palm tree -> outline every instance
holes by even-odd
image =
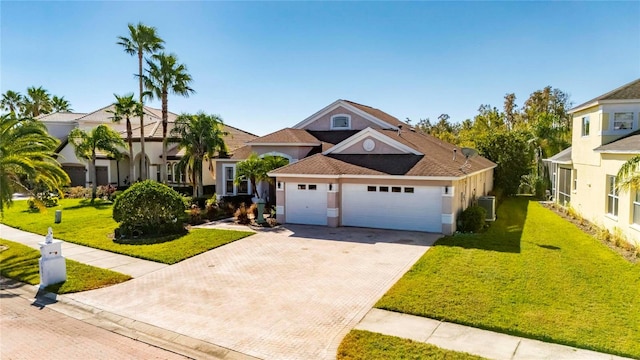
[[[46,128],[41,122],[31,119],[20,119],[12,113],[0,116],[0,213],[6,207],[10,206],[12,202],[12,194],[19,190],[30,192],[24,181],[42,184],[48,188],[60,191],[62,187],[69,183],[69,177],[54,158],[54,152],[59,143],[57,139],[48,134]]]
[[[190,176],[193,186],[193,197],[202,196],[203,192],[202,175],[204,159],[210,159],[209,165],[212,166],[211,161],[216,152],[221,153],[226,153],[226,147],[223,137],[228,134],[222,130],[223,122],[219,116],[215,115],[209,115],[202,112],[195,115],[183,114],[177,117],[175,126],[171,131],[171,135],[179,140],[178,147],[180,150],[184,149],[185,153],[179,163],[179,169],[190,171]]]
[[[114,111],[107,111],[115,114],[112,118],[114,122],[119,122],[124,118],[126,122],[127,139],[129,151],[129,177],[133,178],[134,170],[133,143],[133,138],[132,127],[130,119],[131,117],[136,116],[143,112],[142,105],[133,98],[135,94],[131,93],[123,96],[114,95],[117,101],[114,104]]]
[[[18,114],[20,111],[23,101],[23,96],[18,92],[13,91],[9,90],[2,95],[2,99],[0,101],[0,106],[2,110],[9,111],[9,113]]]
[[[234,181],[237,184],[247,179],[250,183],[255,197],[260,198],[260,196],[257,190],[257,184],[262,181],[272,182],[274,178],[270,178],[267,174],[271,171],[288,164],[289,162],[286,158],[279,156],[267,155],[260,159],[256,153],[252,153],[248,158],[236,164],[236,175]]]
[[[47,114],[51,112],[52,108],[51,99],[49,94],[47,90],[40,86],[39,88],[33,87],[27,88],[27,94],[23,100],[23,111],[25,116],[31,117],[35,118],[41,114]]]
[[[97,178],[95,162],[96,162],[97,151],[101,151],[112,157],[117,158],[120,156],[119,147],[126,148],[127,146],[118,133],[105,124],[101,124],[87,132],[78,128],[73,129],[69,136],[69,140],[74,147],[76,156],[80,159],[90,160],[89,165],[90,179],[92,183],[92,203],[96,197],[97,191]]]
[[[616,177],[616,183],[619,190],[633,190],[640,191],[640,155],[636,155],[623,164],[619,170]]]
[[[170,93],[186,97],[195,92],[188,84],[192,82],[192,78],[184,64],[178,64],[176,55],[161,53],[153,55],[151,60],[147,60],[148,67],[147,74],[144,78],[145,86],[148,91],[150,98],[160,99],[162,103],[162,113],[163,143],[161,176],[161,182],[167,183],[167,137],[168,115],[168,94]]]
[[[128,24],[129,32],[129,37],[119,36],[117,44],[123,46],[125,52],[131,55],[137,55],[138,59],[139,97],[139,102],[144,105],[143,92],[143,57],[145,53],[154,53],[164,48],[163,45],[164,41],[157,36],[155,27],[147,26],[139,22],[135,27],[133,24]],[[144,180],[147,178],[147,170],[145,144],[144,131],[144,116],[141,112],[139,116],[140,120],[140,134],[141,156],[142,165],[141,168],[141,179]]]
[[[54,95],[51,100],[51,104],[53,112],[69,112],[73,111],[73,110],[69,101],[64,98],[64,96],[60,97]]]

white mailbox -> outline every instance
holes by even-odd
[[[39,260],[40,282],[40,287],[44,287],[61,282],[66,281],[66,261],[61,252],[62,241],[57,240],[53,240],[53,235],[52,230],[50,227],[44,242],[39,243],[40,247],[41,257]]]

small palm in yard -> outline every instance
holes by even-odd
[[[121,96],[114,94],[116,101],[113,105],[114,105],[113,117],[112,118],[114,122],[119,122],[124,118],[126,122],[127,141],[129,153],[129,176],[133,178],[134,170],[133,140],[133,134],[132,129],[131,118],[135,116],[140,116],[143,111],[142,104],[134,100],[134,95],[130,94]]]
[[[271,171],[288,164],[289,162],[285,157],[268,155],[260,159],[256,153],[252,153],[247,159],[242,161],[237,164],[236,176],[234,182],[237,184],[244,180],[248,180],[250,183],[255,197],[260,197],[257,191],[257,183],[264,181],[274,181],[267,174]]]
[[[41,184],[50,189],[59,190],[69,182],[69,177],[62,169],[53,156],[59,141],[48,134],[46,128],[41,122],[31,119],[21,119],[16,117],[14,112],[0,116],[0,212],[12,204],[12,194],[17,191],[27,191],[26,182],[30,181]]]
[[[115,158],[120,158],[120,148],[126,148],[126,145],[118,133],[105,124],[102,124],[86,132],[79,128],[73,129],[68,137],[74,148],[77,158],[88,160],[89,164],[90,180],[92,184],[92,202],[96,198],[97,190],[96,160],[98,151],[106,152],[108,156]]]

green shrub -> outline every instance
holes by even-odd
[[[121,224],[116,231],[116,237],[136,237],[144,235],[166,235],[179,233],[185,231],[182,222],[185,212],[185,208],[182,198],[178,193],[167,186],[150,180],[136,183],[117,197],[113,207],[113,219]]]
[[[462,212],[459,218],[460,225],[458,230],[464,232],[476,232],[480,231],[484,227],[486,220],[486,210],[479,206],[475,205],[471,206]]]
[[[251,219],[249,215],[252,214],[254,218],[257,217],[257,205],[253,203],[250,207],[246,207],[246,206],[243,202],[235,212],[234,215],[236,219],[236,221],[240,224],[246,225],[251,223]]]
[[[32,197],[27,200],[28,202],[29,209],[34,210],[39,210],[43,206],[48,208],[57,206],[59,198],[55,194],[48,192],[40,192],[35,195],[36,198]]]

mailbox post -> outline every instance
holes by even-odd
[[[39,243],[40,247],[41,257],[39,260],[40,282],[40,287],[43,288],[49,285],[61,282],[66,281],[66,261],[61,252],[62,241],[57,240],[53,240],[53,234],[50,226],[44,242]]]

